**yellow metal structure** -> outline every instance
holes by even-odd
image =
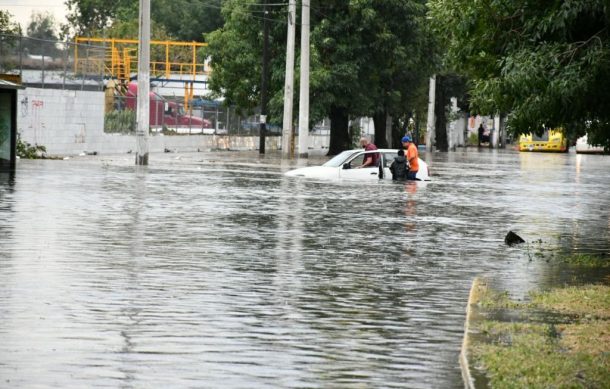
[[[103,74],[107,78],[114,79],[124,84],[128,83],[137,72],[138,61],[137,54],[138,41],[133,39],[102,38],[86,37],[77,37],[74,54],[74,70],[76,74],[91,72],[93,68],[97,74]],[[185,108],[189,109],[187,104],[193,97],[193,84],[198,75],[206,75],[210,72],[205,63],[198,60],[198,52],[208,44],[197,42],[165,41],[152,40],[151,45],[151,79],[181,81],[185,86]],[[83,56],[83,46],[79,49],[79,45],[85,45],[86,52]]]
[[[533,134],[520,135],[519,144],[519,151],[555,152],[567,152],[568,150],[567,139],[560,128],[555,130],[546,130],[540,137]]]

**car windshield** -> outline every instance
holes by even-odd
[[[342,166],[344,162],[348,159],[348,157],[354,154],[358,150],[347,150],[349,151],[344,151],[341,153],[337,155],[322,165],[322,166],[331,167],[337,167]]]

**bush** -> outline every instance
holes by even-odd
[[[468,137],[467,144],[471,146],[477,146],[478,144],[478,134],[476,133],[470,133]]]
[[[16,147],[17,155],[21,158],[27,159],[31,159],[46,158],[46,147],[38,144],[32,145],[27,142],[22,140],[20,135],[18,132],[17,137],[17,142]]]
[[[135,134],[136,122],[136,112],[131,110],[127,109],[120,111],[117,110],[109,112],[105,114],[104,125],[104,132],[109,133]]]

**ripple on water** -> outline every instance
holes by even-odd
[[[569,251],[607,252],[610,245],[610,198],[601,195],[610,187],[609,159],[590,156],[471,152],[435,155],[430,163],[435,180],[425,186],[389,183],[320,182],[285,178],[273,158],[257,163],[257,156],[185,154],[178,160],[156,155],[149,169],[138,169],[118,160],[20,161],[16,179],[0,183],[0,379],[12,387],[58,386],[63,387],[402,387],[462,387],[457,360],[470,281],[477,274],[489,275],[519,291],[551,282],[558,276],[542,261],[529,261],[525,248],[503,246],[504,233],[512,228],[531,241],[542,238],[546,247]]]

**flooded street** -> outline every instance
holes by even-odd
[[[253,153],[152,154],[149,168],[133,167],[133,156],[77,158],[65,161],[19,161],[16,178],[0,177],[0,386],[25,388],[146,387],[266,388],[270,387],[463,388],[458,361],[470,283],[475,275],[486,275],[516,291],[578,281],[578,275],[563,271],[552,259],[566,252],[610,253],[610,157],[567,154],[526,154],[471,150],[428,157],[433,181],[427,184],[380,182],[325,182],[284,177],[282,173],[292,167],[271,155],[261,159]],[[510,229],[530,242],[527,246],[508,248],[502,241]]]

